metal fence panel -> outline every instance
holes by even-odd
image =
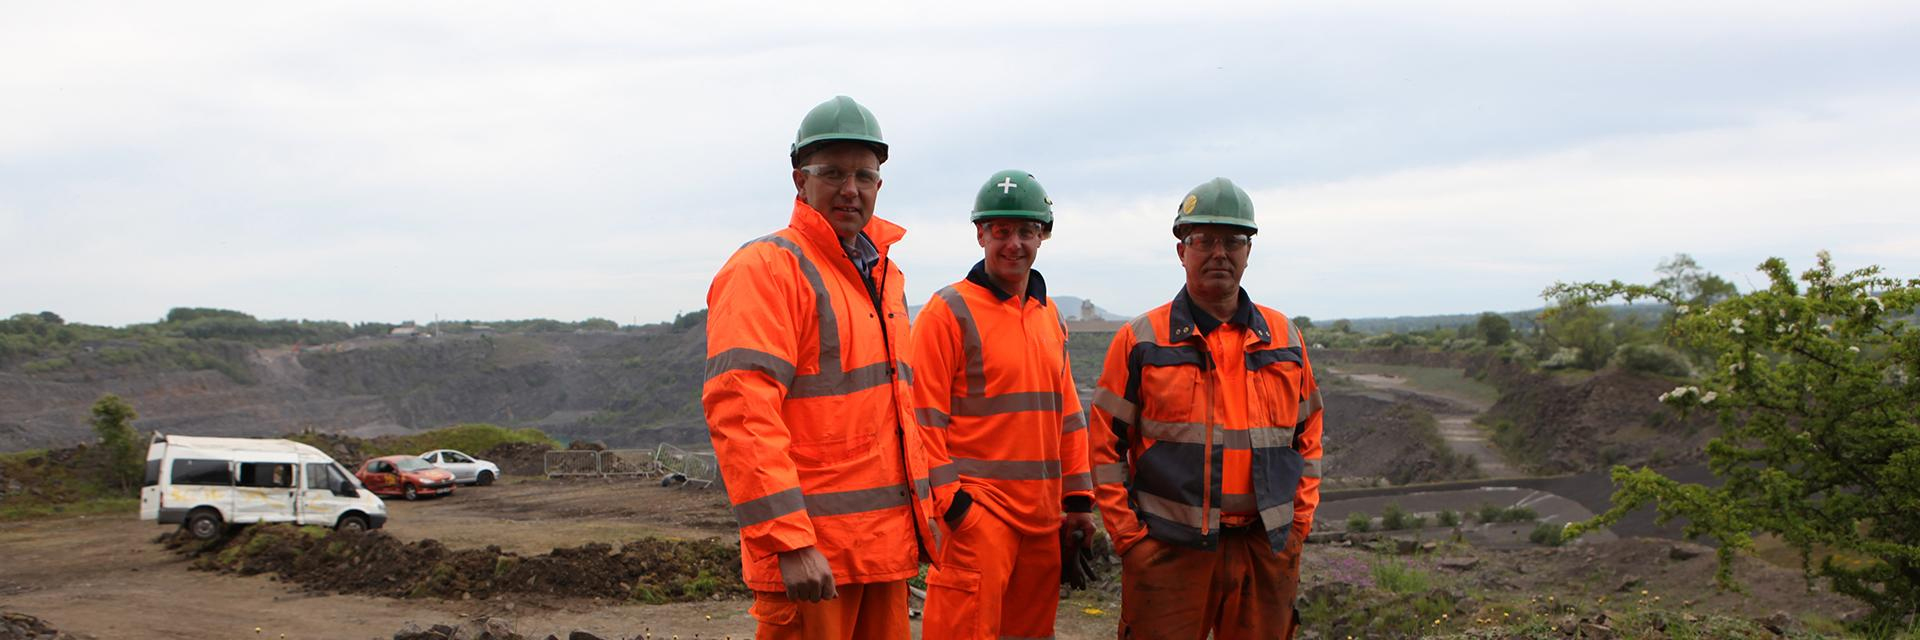
[[[635,476],[643,478],[652,477],[662,474],[666,471],[656,458],[657,449],[610,449],[599,452],[599,469],[602,474],[608,476]]]
[[[544,470],[547,477],[551,478],[569,476],[597,476],[602,475],[599,452],[582,450],[546,451],[544,458]]]

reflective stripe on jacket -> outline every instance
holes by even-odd
[[[931,487],[918,430],[911,427],[911,371],[903,362],[909,331],[901,272],[886,258],[888,247],[905,234],[901,228],[876,217],[863,230],[881,255],[867,285],[822,215],[796,199],[789,227],[741,246],[716,276],[708,295],[708,354],[702,402],[717,458],[740,530],[745,582],[756,590],[784,590],[776,553],[815,545],[825,555],[839,584],[898,580],[916,576],[923,538],[932,545]]]
[[[1184,289],[1175,300],[1136,318],[1118,332],[1109,347],[1091,411],[1096,495],[1105,524],[1121,553],[1147,534],[1166,542],[1207,549],[1217,547],[1223,503],[1221,475],[1225,450],[1248,450],[1253,504],[1228,504],[1225,511],[1255,511],[1272,549],[1283,549],[1291,536],[1306,536],[1319,500],[1322,420],[1321,399],[1300,334],[1283,314],[1240,298],[1257,312],[1247,314],[1245,331],[1218,334],[1245,336],[1236,362],[1215,362],[1204,337],[1197,333]],[[1246,372],[1241,388],[1225,388],[1217,369],[1238,366]],[[1228,403],[1242,403],[1233,413],[1247,424],[1226,424]]]
[[[1086,423],[1068,363],[1065,326],[1045,292],[1044,278],[1031,271],[1026,298],[999,291],[986,277],[983,262],[966,279],[939,290],[920,312],[913,327],[916,415],[926,443],[938,508],[944,513],[956,487],[964,488],[977,506],[984,507],[1023,535],[1057,532],[1065,496],[1082,496],[1084,511],[1092,496]]]

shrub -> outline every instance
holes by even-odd
[[[1920,442],[1913,425],[1920,422],[1920,388],[1910,378],[1920,371],[1920,334],[1911,323],[1920,304],[1920,278],[1894,278],[1876,266],[1841,272],[1828,252],[1821,251],[1814,266],[1795,277],[1784,260],[1772,257],[1758,267],[1768,279],[1763,288],[1723,300],[1673,283],[1630,285],[1618,282],[1557,285],[1546,293],[1584,303],[1649,297],[1673,306],[1672,332],[1683,346],[1714,360],[1703,379],[1661,395],[1660,400],[1680,412],[1716,412],[1724,432],[1706,447],[1709,467],[1720,482],[1712,485],[1679,482],[1648,469],[1613,468],[1613,508],[1574,528],[1572,534],[1617,523],[1632,511],[1654,502],[1660,519],[1686,518],[1685,536],[1706,536],[1718,542],[1716,582],[1733,588],[1733,564],[1740,551],[1753,549],[1755,533],[1774,534],[1800,553],[1807,576],[1827,579],[1832,590],[1871,605],[1873,621],[1907,621],[1920,614],[1920,515]],[[1831,554],[1812,567],[1815,552]]]
[[[1610,362],[1616,366],[1629,370],[1677,378],[1691,377],[1693,372],[1685,357],[1676,351],[1657,344],[1624,344],[1616,350]]]
[[[1504,522],[1525,522],[1537,519],[1537,513],[1532,509],[1528,507],[1522,507],[1516,506],[1501,510],[1499,521]]]
[[[1441,526],[1454,527],[1461,525],[1461,515],[1454,511],[1450,510],[1442,510],[1438,515],[1438,521]]]
[[[1540,522],[1529,535],[1529,539],[1532,543],[1548,546],[1561,546],[1566,540],[1564,533],[1564,526],[1545,522]]]
[[[1367,514],[1355,512],[1349,515],[1346,522],[1346,527],[1349,532],[1365,532],[1370,530],[1371,526],[1371,519]]]
[[[1539,366],[1544,369],[1560,369],[1576,367],[1581,363],[1582,352],[1578,347],[1561,347],[1545,360],[1540,362]]]
[[[1390,503],[1385,507],[1381,520],[1382,530],[1399,530],[1411,528],[1412,520],[1409,513],[1396,503]]]

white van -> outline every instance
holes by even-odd
[[[141,496],[141,519],[184,526],[195,538],[216,538],[228,523],[288,522],[303,525],[319,525],[345,530],[379,529],[389,518],[383,501],[366,489],[343,467],[315,447],[289,440],[168,435],[155,432],[150,444]]]

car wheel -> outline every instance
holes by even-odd
[[[418,495],[416,487],[412,484],[405,484],[403,490],[403,495],[406,500],[413,501],[418,499]]]
[[[360,533],[364,532],[368,529],[369,525],[367,518],[357,514],[350,514],[341,517],[336,526],[336,530],[346,532]]]
[[[494,474],[490,471],[483,470],[477,475],[476,484],[480,486],[486,486],[490,485],[494,482],[495,478]]]
[[[217,511],[212,509],[202,508],[192,512],[183,525],[193,537],[200,540],[212,540],[220,534],[223,528],[222,520]]]

